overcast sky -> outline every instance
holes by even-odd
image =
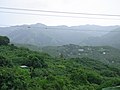
[[[0,7],[8,7],[19,8],[34,9],[47,10],[54,11],[71,12],[86,13],[111,14],[116,14],[120,15],[120,0],[0,0]],[[45,16],[31,15],[14,14],[6,13],[2,13],[0,12],[0,26],[14,25],[29,24],[38,23],[42,23],[48,25],[66,25],[70,26],[79,25],[91,24],[102,25],[120,25],[120,20],[119,20],[95,19],[80,18],[62,17]],[[74,16],[85,17],[89,17],[106,18],[113,18],[120,19],[120,17],[103,17],[93,16],[75,15],[57,14],[58,15]],[[53,13],[49,13],[31,12],[24,12],[25,13],[45,14],[49,14],[51,15]],[[13,12],[12,10],[6,10],[0,9],[0,11],[6,11]],[[13,11],[16,12],[21,12],[19,11]],[[23,13],[23,11],[21,11],[22,13]]]

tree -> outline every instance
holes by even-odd
[[[5,36],[0,36],[0,45],[8,45],[10,42],[9,38]]]
[[[33,67],[33,69],[37,68],[41,68],[44,67],[45,63],[43,60],[44,59],[36,55],[31,55],[29,56],[28,57],[28,61],[27,59],[26,65],[29,67]]]
[[[87,84],[88,84],[86,72],[85,73],[84,69],[80,69],[74,68],[71,73],[70,79],[72,80],[74,85],[79,85],[82,84],[80,85]]]
[[[92,83],[100,85],[102,82],[102,78],[98,73],[89,71],[87,73],[87,82],[88,80],[90,84],[91,83],[92,85]]]
[[[0,67],[4,67],[5,66],[9,67],[12,66],[12,62],[4,57],[0,55]]]
[[[25,65],[29,67],[30,68],[31,78],[34,76],[35,72],[34,73],[35,68],[42,68],[47,66],[47,64],[45,64],[45,63],[42,57],[41,57],[37,55],[32,55],[28,56],[28,61],[27,59]]]
[[[27,90],[27,84],[26,75],[26,71],[22,71],[21,69],[13,68],[1,68],[0,66],[0,90]]]

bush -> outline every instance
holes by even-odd
[[[11,67],[12,65],[12,61],[11,61],[0,55],[0,66],[2,67],[6,66],[4,67]]]
[[[10,42],[9,38],[5,36],[0,36],[0,45],[8,45]]]

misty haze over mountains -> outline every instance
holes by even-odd
[[[0,30],[0,35],[5,35],[9,37],[12,43],[24,44],[28,44],[40,46],[55,46],[69,44],[73,44],[89,46],[112,46],[118,48],[120,48],[120,26],[106,26],[90,25],[72,26],[71,27],[65,26],[47,26],[43,24],[37,23],[38,24],[26,25],[17,26],[5,27],[1,27]]]

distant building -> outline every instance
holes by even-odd
[[[103,54],[106,54],[106,52],[103,52]]]
[[[79,52],[83,52],[85,50],[83,49],[78,49]]]

